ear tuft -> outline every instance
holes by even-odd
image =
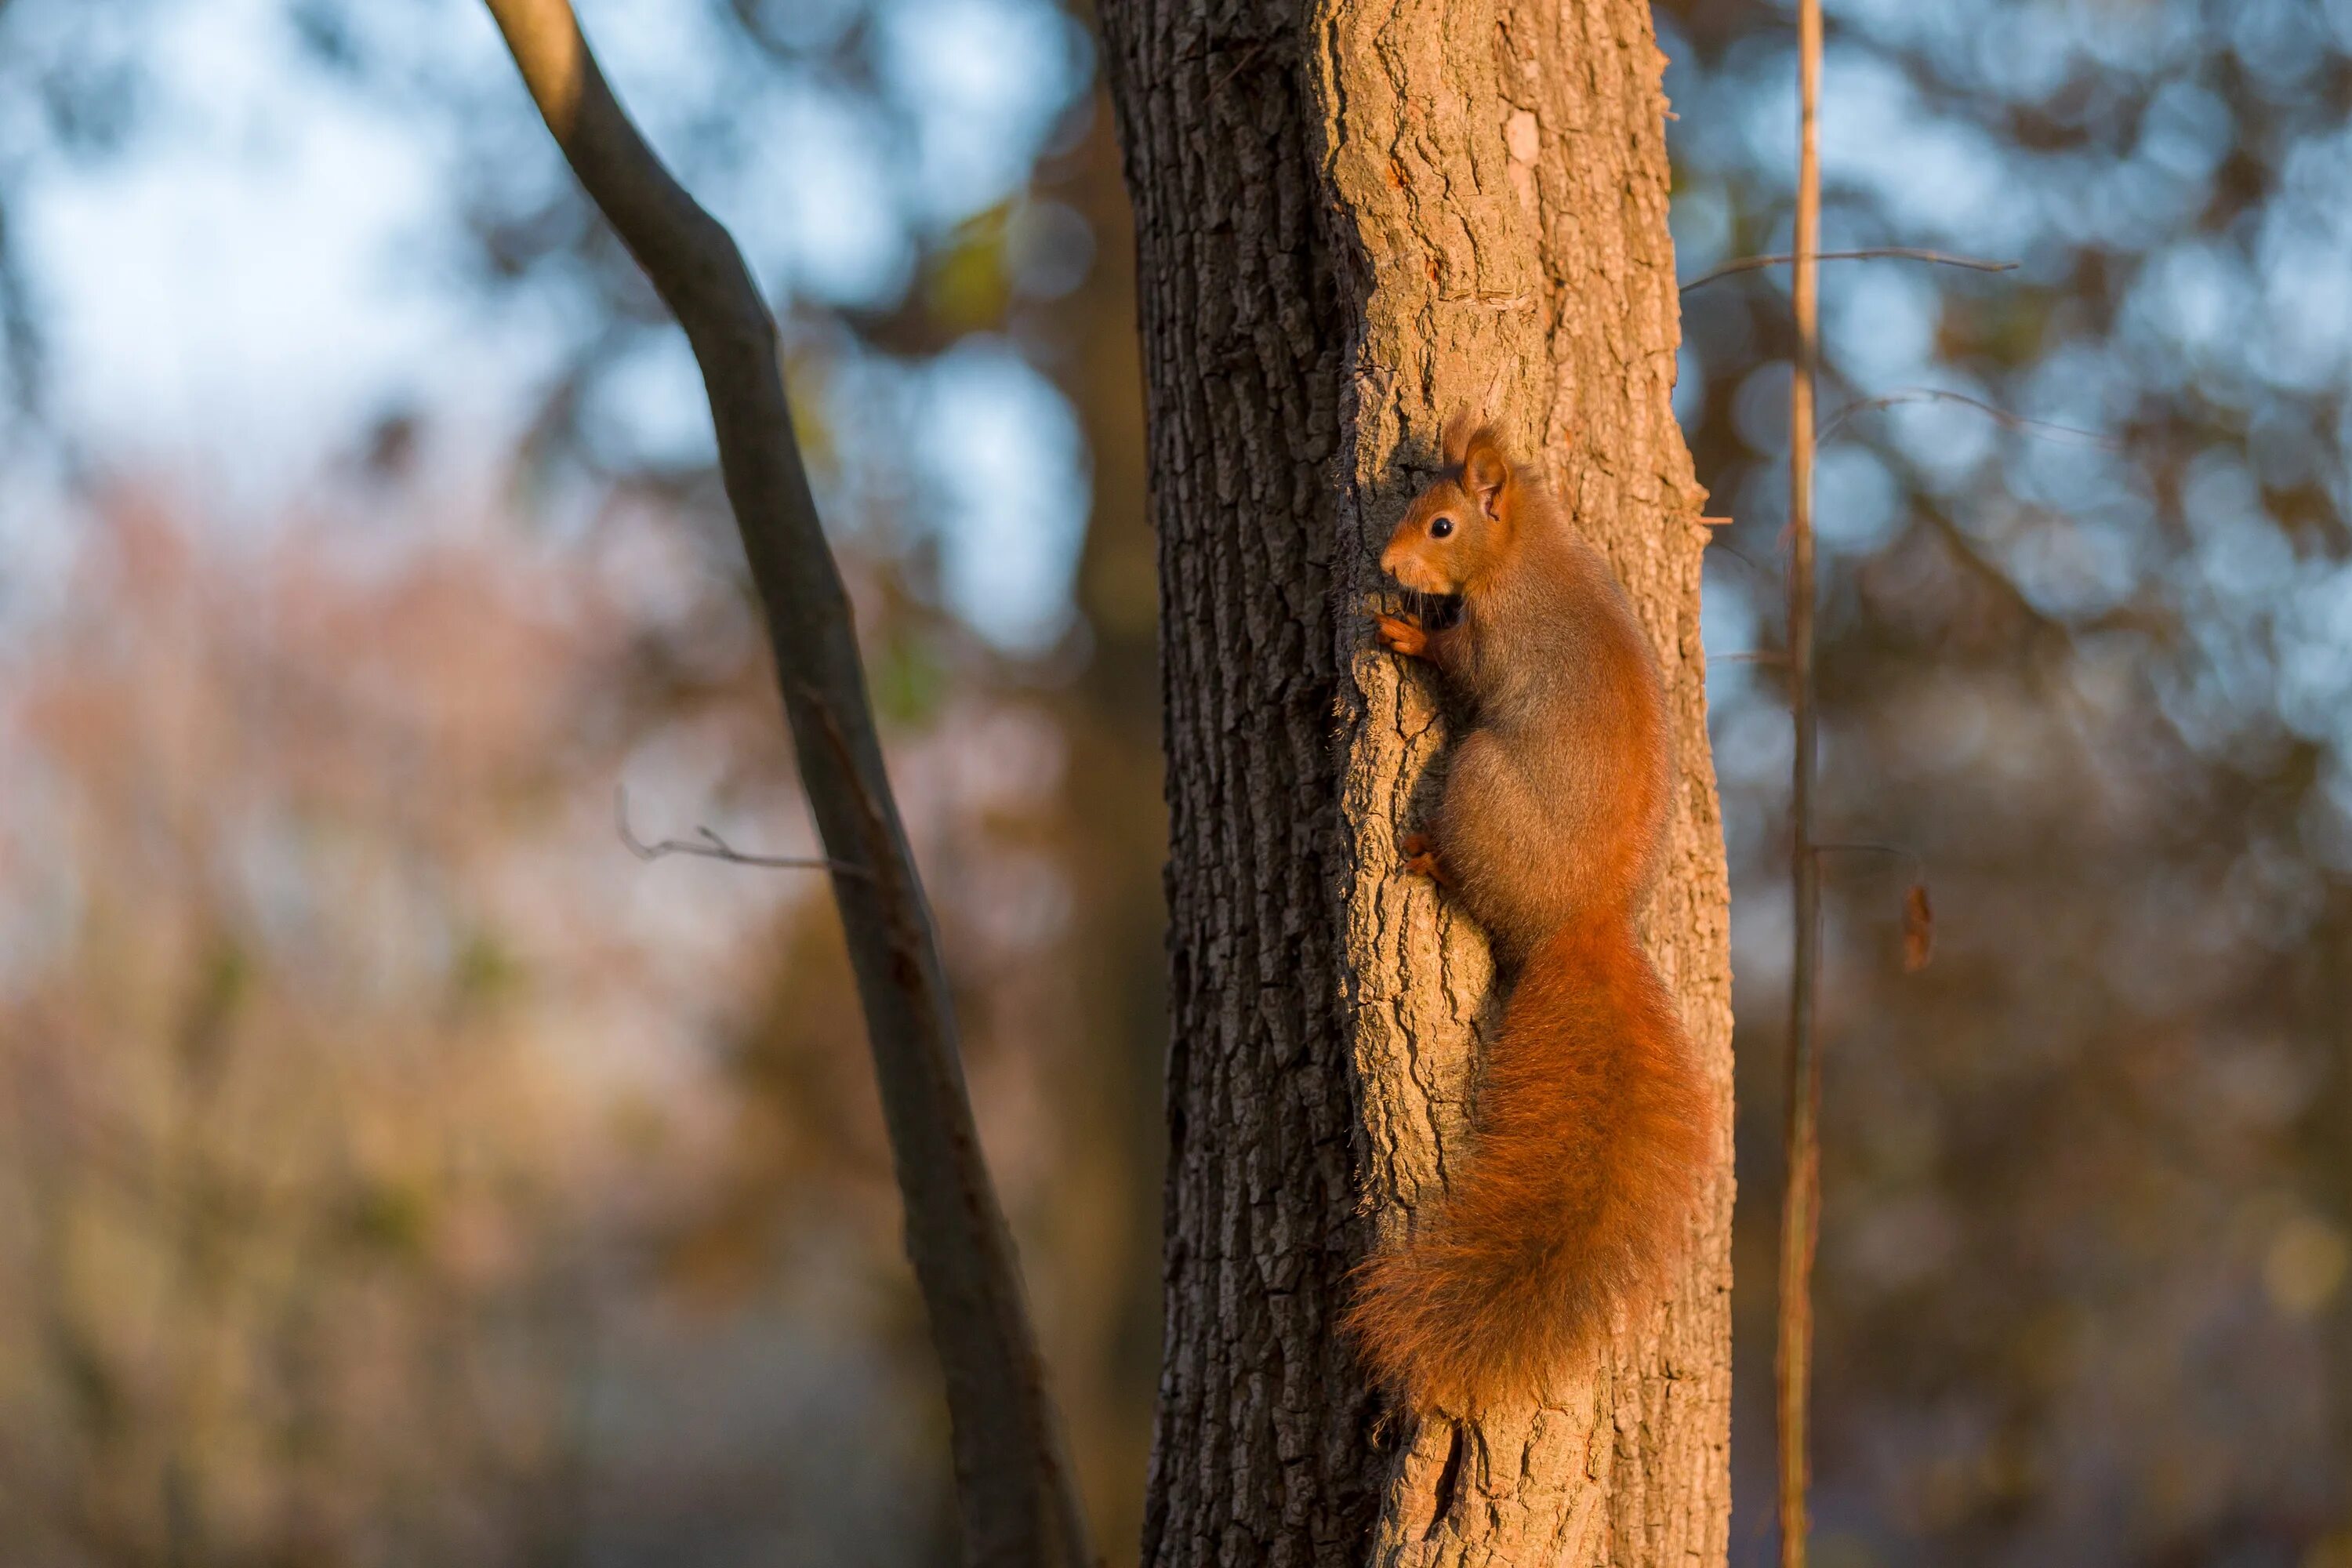
[[[1445,465],[1456,468],[1462,466],[1468,449],[1477,437],[1489,433],[1489,428],[1471,405],[1465,405],[1450,416],[1444,425],[1441,436],[1441,451]]]
[[[1490,519],[1498,516],[1503,494],[1512,482],[1512,466],[1503,451],[1493,429],[1483,426],[1466,436],[1460,461],[1462,487],[1473,497]]]

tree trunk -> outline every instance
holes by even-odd
[[[1669,407],[1678,335],[1658,53],[1642,0],[1412,0],[1305,9],[1295,0],[1106,0],[1104,19],[1135,207],[1160,562],[1171,835],[1171,998],[1164,1363],[1143,1551],[1147,1563],[1722,1563],[1728,1519],[1730,1081],[1727,879],[1706,730],[1698,607],[1702,496]],[[1493,1019],[1482,937],[1399,865],[1398,837],[1444,731],[1427,678],[1375,648],[1361,608],[1380,542],[1434,466],[1439,423],[1461,405],[1479,405],[1547,473],[1577,526],[1609,555],[1656,641],[1679,722],[1682,784],[1666,875],[1648,917],[1651,946],[1725,1100],[1717,1181],[1679,1289],[1659,1313],[1620,1325],[1571,1400],[1461,1427],[1389,1414],[1335,1331],[1350,1269],[1460,1156],[1476,1034]]]

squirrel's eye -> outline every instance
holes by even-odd
[[[1452,533],[1454,526],[1454,521],[1450,517],[1441,515],[1433,520],[1429,526],[1430,536],[1436,539],[1444,539]]]

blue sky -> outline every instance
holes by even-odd
[[[160,0],[136,45],[153,77],[147,126],[120,158],[40,163],[16,216],[48,340],[52,405],[84,449],[111,469],[169,470],[218,489],[212,512],[265,517],[310,486],[381,412],[412,405],[432,415],[437,459],[462,468],[493,465],[588,322],[561,285],[504,297],[493,312],[460,276],[445,174],[460,154],[459,127],[400,110],[306,60],[278,0]],[[915,242],[1020,193],[1040,145],[1090,77],[1091,55],[1075,23],[1044,0],[890,0],[877,18],[876,60],[895,117],[814,77],[758,96],[740,93],[698,7],[591,0],[580,9],[616,84],[657,143],[710,101],[745,104],[747,157],[721,187],[699,193],[734,228],[762,278],[816,305],[884,303],[904,287]],[[946,592],[967,620],[1009,649],[1041,647],[1061,631],[1087,502],[1084,443],[1061,393],[1008,342],[978,340],[925,366],[872,363],[844,379],[863,418],[879,409],[924,431],[912,485],[940,539]],[[551,150],[529,133],[526,105],[483,8],[468,0],[426,0],[401,11],[394,47],[516,117],[517,184],[564,177]],[[665,334],[635,353],[599,406],[614,438],[662,459],[693,458],[710,447],[698,386],[681,341]],[[62,513],[27,495],[16,510],[19,563],[58,553],[26,536]],[[850,6],[811,0],[793,13],[814,38],[845,23]]]

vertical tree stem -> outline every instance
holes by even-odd
[[[885,771],[847,599],[814,503],[783,389],[776,325],[730,235],[673,179],[614,98],[565,0],[486,0],[539,110],[579,180],[679,321],[698,361],[710,405],[723,479],[761,600],[803,781],[823,841],[861,1000],[906,1217],[906,1238],[944,1374],[966,1563],[980,1568],[1075,1568],[1093,1561],[1020,1284],[1013,1247],[974,1131],[938,939]]]
[[[1172,1001],[1165,1356],[1144,1559],[1153,1568],[1373,1563],[1426,1568],[1505,1563],[1701,1568],[1723,1563],[1728,1531],[1730,1139],[1720,1139],[1705,1207],[1664,1304],[1579,1368],[1563,1404],[1464,1424],[1391,1419],[1338,1327],[1355,1266],[1385,1226],[1407,1231],[1467,1146],[1460,1113],[1482,1050],[1474,1025],[1496,978],[1473,922],[1397,869],[1397,835],[1444,739],[1423,681],[1375,646],[1363,607],[1381,543],[1433,466],[1443,419],[1466,405],[1485,409],[1576,503],[1576,530],[1607,555],[1655,640],[1673,697],[1680,768],[1672,843],[1646,931],[1728,1121],[1730,1026],[1723,840],[1705,717],[1699,616],[1704,498],[1671,406],[1678,333],[1662,85],[1649,0],[1404,0],[1376,5],[1340,0],[1103,0],[1106,53],[1136,200],[1167,705]]]
[[[1807,1560],[1808,1425],[1812,1325],[1811,1279],[1819,1217],[1819,1118],[1821,1071],[1814,1040],[1821,935],[1818,858],[1813,843],[1813,784],[1815,770],[1813,478],[1819,239],[1818,97],[1822,27],[1819,0],[1800,0],[1800,149],[1795,215],[1793,301],[1798,346],[1791,390],[1789,650],[1794,737],[1791,823],[1791,859],[1794,918],[1786,1111],[1786,1182],[1781,1226],[1777,1359],[1780,1513],[1782,1568],[1802,1568]]]

